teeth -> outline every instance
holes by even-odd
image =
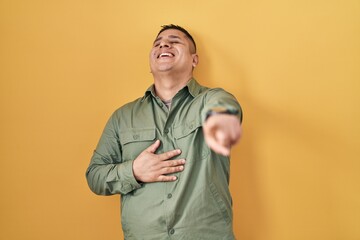
[[[168,53],[162,53],[162,55],[161,53],[159,57],[169,57],[174,56],[172,54]]]

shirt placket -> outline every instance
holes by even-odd
[[[163,103],[159,97],[154,97],[154,101],[156,109],[155,110],[155,115],[157,130],[159,134],[158,138],[161,140],[161,147],[162,151],[158,153],[162,153],[173,149],[172,138],[172,131],[171,127],[172,123],[171,118],[168,117],[171,111],[167,109],[166,105]],[[164,187],[162,192],[158,192],[163,195],[163,214],[165,221],[168,236],[170,237],[175,234],[175,230],[173,227],[174,217],[172,213],[171,206],[170,208],[169,203],[173,198],[173,192],[170,191],[172,187],[168,187],[169,183],[165,182],[163,184]]]
[[[155,97],[156,103],[159,108],[158,111],[161,113],[157,119],[158,119],[157,127],[160,134],[163,147],[163,152],[173,150],[175,145],[174,141],[173,130],[173,125],[178,123],[173,120],[178,118],[172,115],[177,114],[179,105],[177,104],[181,104],[183,99],[189,94],[184,88],[173,99],[171,108],[169,111],[159,97]],[[173,182],[165,182],[164,185],[163,198],[164,208],[164,214],[166,225],[167,233],[170,238],[175,235],[176,231],[174,227],[174,218],[175,218],[173,206],[175,205],[174,201],[176,201],[176,189],[177,181],[179,181],[180,173],[174,173],[170,175],[176,176],[177,180]]]

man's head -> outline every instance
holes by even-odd
[[[191,51],[192,53],[196,53],[196,44],[193,38],[189,32],[185,29],[178,25],[170,24],[169,25],[165,25],[161,26],[162,28],[159,32],[157,36],[157,37],[164,31],[169,29],[173,29],[178,30],[185,34],[186,37],[190,40],[193,45]]]
[[[162,28],[157,35],[150,53],[150,65],[152,73],[155,74],[163,72],[172,73],[177,75],[181,74],[186,75],[192,74],[192,70],[198,63],[198,56],[196,53],[196,46],[195,42],[190,34],[183,28],[179,26],[171,24],[172,25],[168,25],[162,26]]]

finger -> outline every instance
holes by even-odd
[[[209,147],[215,152],[219,154],[221,154],[225,156],[229,156],[230,154],[230,147],[227,147],[222,145],[218,143],[214,137],[209,136],[206,138],[205,139]]]
[[[231,124],[229,125],[230,127],[229,136],[230,134],[230,140],[229,138],[231,145],[232,145],[236,144],[240,138],[241,137],[241,133],[242,131],[240,123],[236,120]]]
[[[160,172],[162,175],[174,173],[180,172],[184,170],[184,166],[182,164],[181,166],[171,167],[165,167],[160,170]]]
[[[160,174],[164,174],[176,172],[181,171],[181,169],[179,170],[171,170],[172,168],[180,166],[185,164],[186,160],[185,159],[169,160],[161,160],[157,159],[158,163],[157,164],[152,166],[151,170],[157,171],[159,175]]]
[[[155,152],[160,145],[160,140],[156,140],[155,143],[154,143],[148,147],[145,151],[152,153],[156,153]]]
[[[240,139],[241,134],[239,129],[236,129],[231,135],[230,144],[231,146],[236,144]]]
[[[177,177],[175,176],[170,176],[160,175],[157,180],[159,182],[167,182],[176,181],[177,179]]]
[[[176,159],[178,160],[173,160],[163,161],[162,163],[162,167],[173,167],[183,165],[187,162],[186,161],[185,159]]]
[[[236,143],[241,139],[242,135],[242,128],[241,124],[239,124],[236,131],[235,132],[235,136],[236,140],[235,143]]]
[[[181,150],[179,149],[175,149],[177,150],[172,150],[158,155],[160,160],[164,161],[170,159],[175,156],[179,155],[181,152]]]

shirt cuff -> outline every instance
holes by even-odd
[[[134,176],[132,167],[133,165],[133,160],[130,160],[117,165],[117,174],[116,179],[113,179],[108,182],[107,183],[108,187],[110,188],[112,192],[118,192],[122,194],[126,194],[132,191],[141,187],[141,184],[137,182],[137,181]]]
[[[227,112],[228,112],[235,116],[237,116],[239,119],[241,123],[242,121],[242,113],[241,108],[238,108],[231,105],[223,104],[224,105],[219,105],[209,106],[203,109],[202,114],[202,122],[205,122],[207,118],[208,118],[212,111],[218,112],[220,108],[224,113]]]

